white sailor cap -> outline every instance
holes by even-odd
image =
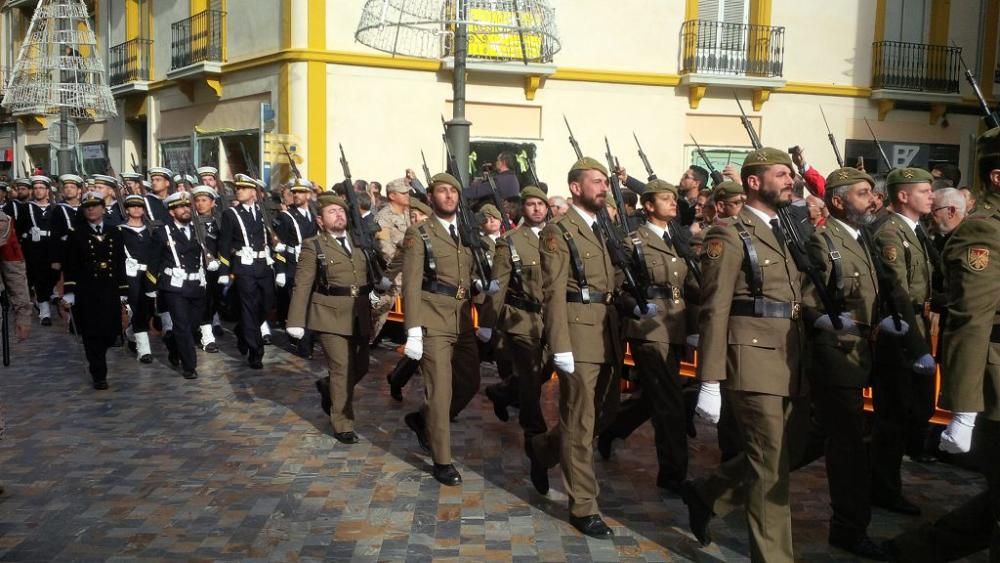
[[[141,182],[144,189],[148,190],[151,189],[151,183],[147,180],[142,180]]]
[[[192,189],[190,193],[193,198],[199,196],[208,196],[216,200],[218,197],[217,191],[208,186],[202,185],[198,185]]]
[[[117,188],[118,184],[117,180],[113,177],[108,175],[98,174],[94,174],[91,180],[95,185],[99,185],[108,186],[113,188]]]
[[[184,174],[176,174],[173,178],[174,183],[178,184],[182,182],[187,183],[191,185],[195,185],[197,181],[193,176]]]
[[[261,186],[260,182],[245,174],[236,174],[233,181],[234,185],[238,188],[248,188],[255,189]]]
[[[74,184],[79,187],[85,185],[85,182],[83,178],[77,175],[73,174],[64,174],[59,176],[60,183],[64,184]]]
[[[137,206],[145,208],[145,204],[146,200],[142,195],[134,194],[130,194],[125,197],[124,202],[125,207]]]
[[[13,182],[14,187],[23,186],[31,188],[32,182],[27,178],[16,178]]]
[[[89,191],[81,198],[80,205],[82,207],[86,207],[96,205],[105,205],[104,196],[98,192],[94,191]]]
[[[144,178],[141,174],[133,172],[124,172],[120,175],[122,179],[128,181],[140,181]]]
[[[49,177],[41,175],[34,175],[29,178],[29,180],[33,186],[35,183],[41,183],[51,188],[51,181]]]
[[[173,176],[173,172],[169,169],[164,167],[152,167],[148,170],[148,174],[151,179],[154,176],[162,176],[169,180],[171,180]]]
[[[164,202],[168,209],[171,209],[178,206],[190,205],[189,193],[184,192],[175,192],[167,197]]]
[[[199,177],[207,175],[217,176],[218,172],[217,168],[210,166],[203,166],[196,169],[196,173]]]

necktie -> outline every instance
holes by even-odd
[[[934,260],[936,260],[936,250],[931,243],[927,234],[923,226],[918,223],[915,230],[918,240],[921,245],[925,255]]]
[[[94,229],[95,233],[99,235],[102,234],[102,229],[101,225],[94,225]]]
[[[340,237],[336,237],[337,240],[344,250],[347,255],[351,257],[351,252],[347,245],[346,239],[347,238],[342,236]]]
[[[459,244],[460,240],[456,230],[455,225],[451,224],[453,225],[449,225],[449,229],[450,235],[456,244]]]
[[[668,232],[665,231],[663,235],[663,239],[668,248],[673,249],[673,244],[672,239]]]
[[[595,235],[600,243],[603,244],[604,240],[603,233],[600,224],[596,221],[592,224],[592,228]]]
[[[775,218],[770,221],[771,228],[776,238],[779,245],[784,249],[785,243],[785,236],[781,227],[778,219]]]

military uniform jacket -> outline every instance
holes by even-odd
[[[219,238],[220,234],[219,215],[214,213],[209,215],[200,215],[194,214],[192,222],[192,228],[194,224],[193,221],[198,220],[204,226],[205,236],[205,246],[212,258],[217,258],[218,254]]]
[[[639,239],[651,287],[648,302],[657,304],[658,312],[655,317],[644,319],[626,318],[625,323],[626,338],[630,339],[673,344],[684,344],[687,334],[686,319],[686,302],[689,297],[697,300],[697,285],[689,273],[687,265],[676,246],[682,242],[673,240],[670,246],[646,224],[635,231],[635,236]]]
[[[102,235],[95,234],[91,225],[78,226],[69,236],[67,243],[66,261],[63,270],[65,293],[75,293],[74,322],[82,335],[117,335],[121,330],[120,297],[127,294],[127,283],[125,277],[123,247],[120,231],[116,228],[104,226]]]
[[[895,302],[901,318],[909,324],[910,329],[902,338],[883,333],[878,336],[876,352],[879,362],[901,365],[908,365],[930,351],[929,342],[929,327],[923,314],[925,304],[929,304],[931,295],[932,262],[923,249],[915,233],[898,214],[891,213],[875,234],[875,242],[889,282],[888,294]]]
[[[753,296],[748,275],[750,267],[737,223],[745,230],[755,251],[762,278],[762,296],[766,302],[793,304],[801,301],[801,283],[800,274],[786,248],[779,244],[770,226],[745,207],[737,217],[716,224],[706,233],[701,263],[702,267],[701,304],[699,315],[699,330],[700,336],[698,376],[702,381],[723,381],[727,389],[783,396],[801,396],[807,391],[801,368],[804,334],[801,320],[790,318],[773,318],[733,315],[734,303],[753,304]]]
[[[184,235],[175,222],[171,221],[153,231],[152,235],[154,248],[153,268],[157,289],[162,292],[180,293],[194,298],[205,294],[206,280],[201,247],[196,238],[193,224],[188,224],[189,236]]]
[[[378,250],[386,264],[391,262],[402,242],[406,231],[410,227],[409,214],[405,212],[401,214],[394,213],[391,205],[387,205],[376,213],[375,218],[380,230],[376,236]]]
[[[154,194],[149,193],[144,195],[146,203],[146,214],[148,219],[152,222],[156,222],[163,224],[170,222],[172,219],[163,200]]]
[[[277,214],[275,231],[280,242],[285,245],[282,254],[285,260],[276,264],[278,271],[284,271],[286,267],[288,274],[295,275],[295,263],[299,259],[304,240],[316,236],[318,228],[312,213],[308,219],[298,208],[291,208]]]
[[[52,233],[53,216],[56,211],[56,205],[50,204],[43,207],[32,201],[27,204],[23,209],[16,227],[23,247],[29,259],[48,256],[50,249],[50,240]]]
[[[540,309],[543,298],[539,238],[530,227],[522,226],[507,233],[497,241],[493,262],[493,273],[500,284],[500,290],[492,296],[487,296],[483,305],[479,310],[479,326],[496,328],[508,334],[521,335],[537,339],[542,339],[542,317]],[[520,260],[521,281],[524,287],[519,288],[511,286],[513,277],[512,245]],[[534,308],[530,304],[537,304],[539,311],[527,310]]]
[[[982,197],[975,210],[956,229],[945,247],[943,259],[947,276],[948,306],[941,348],[941,406],[956,412],[981,412],[992,421],[1000,421],[1000,293],[997,282],[1000,277],[1000,194],[993,192]]]
[[[851,387],[863,387],[868,385],[872,367],[871,328],[879,322],[878,282],[872,257],[862,245],[844,229],[839,221],[831,217],[809,240],[809,254],[817,265],[823,264],[826,279],[839,269],[843,288],[839,290],[842,312],[851,314],[860,329],[860,335],[837,334],[812,328],[818,317],[826,313],[816,290],[807,277],[803,277],[804,283],[803,293],[804,317],[810,337],[808,341],[807,372],[822,377],[824,385]]]
[[[221,265],[219,270],[220,276],[230,274],[266,277],[273,275],[270,266],[271,260],[262,213],[258,205],[248,206],[242,204],[230,208],[222,213],[218,252],[218,258]]]
[[[17,225],[21,215],[25,211],[27,204],[16,199],[8,199],[4,204],[2,211],[10,217],[11,217],[15,226]]]
[[[157,273],[153,270],[158,261],[155,255],[159,250],[153,243],[153,233],[150,227],[144,226],[137,230],[126,225],[121,225],[117,227],[121,233],[125,263],[126,278],[130,280],[134,279],[141,280],[144,293],[155,290],[157,279]]]
[[[568,294],[579,294],[581,289],[573,270],[567,237],[571,237],[578,250],[588,287],[592,296],[599,293],[612,296],[619,284],[619,277],[604,246],[587,221],[571,206],[569,211],[546,226],[540,236],[540,255],[543,291],[542,309],[544,338],[553,353],[572,352],[575,362],[619,364],[623,355],[618,314],[610,299],[585,304],[568,301]]]
[[[52,233],[49,238],[50,246],[50,258],[51,262],[61,264],[64,260],[65,251],[69,235],[73,231],[74,231],[79,220],[79,209],[65,203],[61,203],[56,205],[52,211],[52,218],[51,225]],[[115,226],[106,221],[105,226],[112,227]]]
[[[350,257],[333,236],[325,231],[304,241],[295,274],[296,284],[293,290],[289,308],[287,326],[308,328],[313,331],[367,338],[371,329],[371,309],[368,296],[372,288],[367,286],[367,263],[364,252],[352,245]],[[319,263],[317,259],[316,242],[324,257],[327,287],[323,287],[323,277],[319,272]],[[326,295],[328,289],[350,289],[354,295]]]
[[[472,304],[473,254],[469,248],[454,240],[435,215],[418,225],[412,226],[405,233],[403,247],[403,287],[402,298],[405,328],[423,327],[428,335],[461,334],[473,331]],[[436,281],[457,289],[450,295],[424,290],[428,283]],[[435,267],[430,269],[426,247],[430,247]]]

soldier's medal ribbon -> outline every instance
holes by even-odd
[[[970,269],[974,271],[981,271],[985,270],[989,263],[989,258],[990,250],[986,248],[973,247],[968,249],[968,261]]]

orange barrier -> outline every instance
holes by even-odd
[[[680,374],[686,377],[695,377],[697,365],[697,351],[691,349],[690,356],[682,360],[680,367]],[[931,423],[945,425],[951,421],[951,413],[937,405],[937,399],[935,405],[935,411],[931,419]],[[937,315],[933,314],[931,325],[931,343],[932,353],[936,355],[939,337],[938,319]],[[403,322],[403,316],[401,299],[397,298],[396,302],[388,315],[388,320],[394,322]],[[873,408],[871,388],[865,388],[864,393],[865,410],[871,412]],[[626,345],[624,364],[631,367],[635,365],[631,355],[630,348]],[[936,371],[935,398],[940,398],[940,365]],[[632,387],[630,382],[622,381],[622,391],[631,391]],[[475,307],[473,307],[474,321],[478,327],[478,317]]]

